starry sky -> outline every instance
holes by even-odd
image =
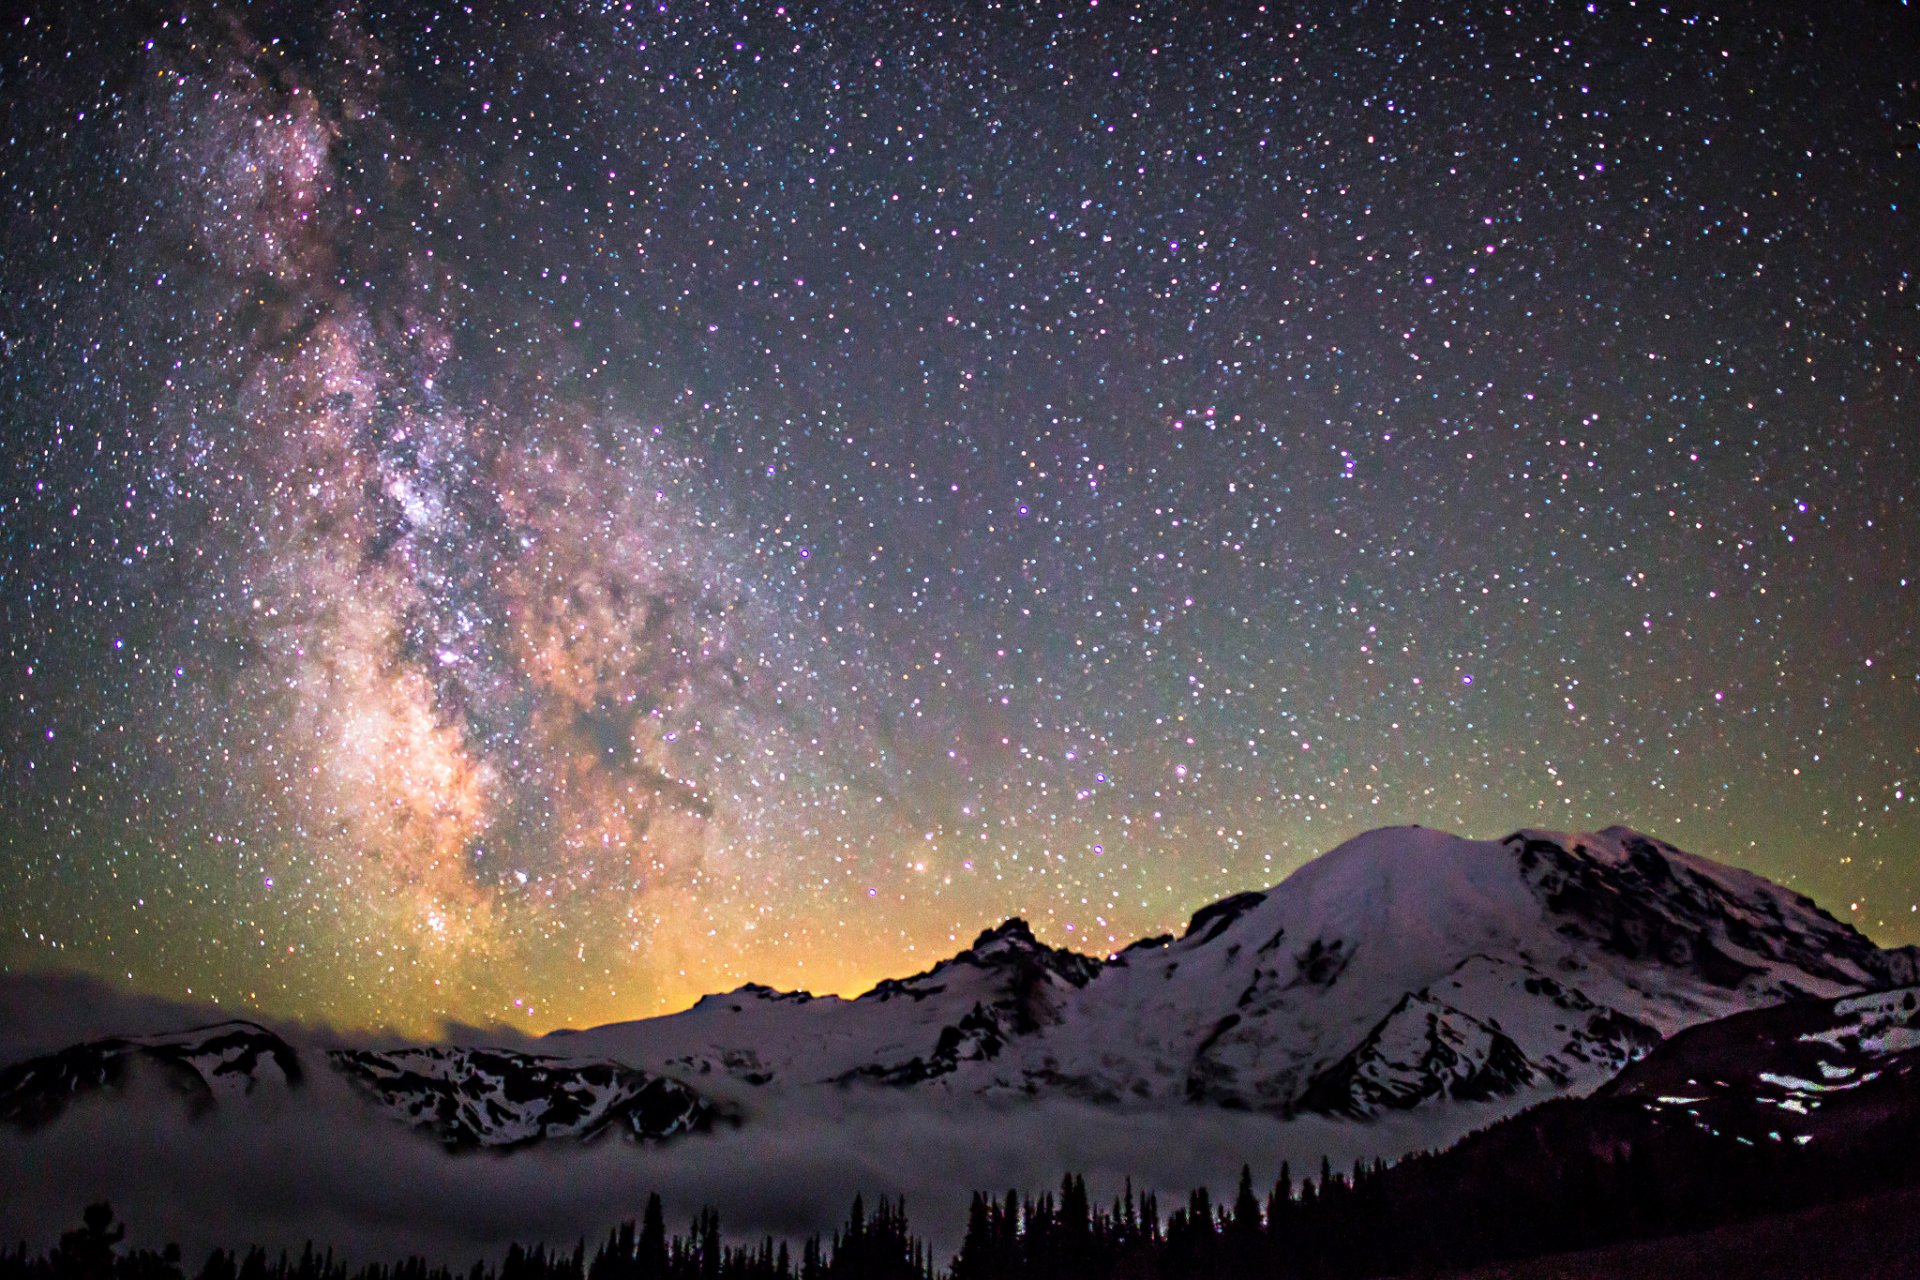
[[[1051,943],[1104,953],[1373,827],[1413,821],[1479,836],[1624,823],[1789,882],[1886,943],[1920,940],[1920,283],[1920,58],[1904,6],[1497,5],[1044,3],[235,4],[34,6],[0,33],[0,963],[80,968],[148,991],[355,1025],[507,1020],[534,1030],[661,1012],[747,980],[840,992],[926,966],[1013,912]]]

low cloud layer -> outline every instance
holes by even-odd
[[[360,1261],[418,1253],[458,1263],[499,1255],[511,1241],[571,1244],[639,1214],[649,1192],[661,1192],[674,1228],[705,1204],[717,1207],[728,1236],[798,1238],[839,1225],[854,1194],[905,1196],[914,1227],[946,1258],[957,1247],[971,1190],[1047,1190],[1067,1171],[1083,1173],[1097,1198],[1118,1194],[1126,1178],[1170,1205],[1197,1184],[1229,1193],[1244,1162],[1269,1183],[1285,1158],[1297,1173],[1407,1147],[1405,1124],[1351,1125],[1316,1119],[1290,1121],[1198,1108],[1122,1111],[1069,1102],[981,1103],[931,1093],[860,1089],[751,1090],[740,1095],[741,1124],[651,1147],[610,1140],[587,1146],[559,1143],[507,1154],[451,1154],[373,1109],[321,1062],[320,1047],[338,1036],[305,1028],[291,1033],[310,1067],[299,1091],[261,1090],[197,1120],[156,1083],[137,1079],[126,1095],[94,1097],[37,1132],[0,1131],[0,1239],[45,1248],[92,1200],[111,1200],[139,1246],[179,1241],[193,1265],[213,1246],[257,1243],[294,1249],[310,1239]],[[114,1030],[172,1030],[228,1016],[210,1009],[124,1001],[93,982],[10,978],[0,981],[0,1055],[8,1060]],[[458,1039],[515,1042],[468,1031]]]

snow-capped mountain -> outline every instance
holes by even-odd
[[[1446,1101],[1479,1101],[1592,1089],[1667,1035],[1698,1022],[1804,995],[1836,996],[1914,979],[1911,951],[1884,951],[1798,894],[1621,827],[1586,836],[1524,830],[1499,841],[1474,841],[1423,828],[1392,828],[1357,836],[1267,891],[1238,894],[1197,911],[1182,937],[1147,939],[1104,961],[1043,946],[1018,919],[982,934],[972,947],[927,972],[849,1000],[747,987],[675,1015],[567,1034],[568,1045],[661,1071],[725,1076],[744,1084],[862,1083],[987,1095],[1058,1095],[1133,1106],[1192,1101],[1285,1114],[1305,1111],[1359,1118]]]
[[[1837,999],[1801,998],[1695,1025],[1663,1041],[1592,1094],[1556,1098],[1468,1134],[1453,1144],[1362,1173],[1328,1200],[1309,1196],[1293,1203],[1287,1239],[1299,1242],[1286,1273],[1611,1276],[1620,1275],[1910,1276],[1916,1273],[1911,1249],[1898,1235],[1911,1216],[1920,1169],[1912,1138],[1920,1122],[1920,989],[1910,986]]]
[[[1833,998],[1920,981],[1911,949],[1883,950],[1800,895],[1621,827],[1585,836],[1526,830],[1498,841],[1476,841],[1418,827],[1378,830],[1350,840],[1266,891],[1239,893],[1198,910],[1181,936],[1149,938],[1101,959],[1042,944],[1018,918],[981,933],[969,948],[927,970],[848,999],[747,986],[672,1015],[547,1036],[537,1053],[469,1045],[309,1052],[389,1114],[454,1146],[502,1147],[617,1132],[651,1140],[685,1132],[736,1106],[748,1125],[769,1104],[805,1106],[809,1090],[878,1091],[894,1098],[1061,1098],[1122,1108],[1204,1106],[1355,1121],[1411,1110],[1437,1119],[1420,1130],[1437,1142],[1464,1130],[1446,1120],[1455,1104],[1477,1106],[1476,1123],[1551,1095],[1590,1092],[1672,1034],[1698,1023],[1808,995]],[[252,1024],[230,1023],[193,1032],[88,1043],[0,1072],[0,1120],[42,1121],[77,1093],[116,1082],[129,1060],[153,1061],[202,1105],[271,1078],[297,1082],[302,1058],[288,1042]]]
[[[230,1022],[181,1033],[96,1039],[98,1028],[190,1025],[197,1013],[89,990],[76,1017],[30,975],[3,975],[33,990],[0,1006],[41,1012],[0,1032],[23,1052],[63,1043],[54,1026],[83,1027],[87,1042],[0,1070],[0,1226],[71,1221],[76,1194],[137,1206],[156,1221],[209,1222],[267,1193],[352,1224],[452,1222],[479,1212],[497,1237],[600,1233],[654,1190],[775,1231],[828,1224],[855,1192],[911,1194],[932,1220],[962,1221],[972,1188],[1041,1190],[1078,1169],[1172,1193],[1200,1184],[1227,1196],[1238,1170],[1386,1161],[1435,1238],[1474,1194],[1572,1219],[1629,1149],[1635,1170],[1692,1170],[1672,1194],[1713,1201],[1726,1151],[1788,1154],[1809,1183],[1870,1188],[1847,1171],[1897,1166],[1920,1120],[1919,975],[1911,950],[1883,950],[1793,892],[1621,828],[1584,836],[1529,831],[1485,842],[1409,827],[1360,835],[1266,890],[1236,894],[1197,910],[1185,929],[1097,959],[1046,945],[1017,919],[983,932],[950,959],[851,999],[746,987],[676,1014],[528,1040],[511,1031],[443,1046],[343,1040],[332,1033]],[[437,1147],[517,1152],[499,1160],[450,1159]]]
[[[506,1148],[554,1138],[590,1139],[612,1131],[637,1139],[664,1139],[707,1126],[715,1111],[699,1094],[676,1081],[647,1074],[615,1062],[544,1057],[505,1049],[417,1047],[388,1050],[330,1050],[327,1059],[365,1094],[399,1119],[430,1132],[450,1147]]]
[[[854,1000],[780,992],[755,984],[703,999],[684,1013],[549,1037],[570,1052],[594,1052],[680,1076],[726,1075],[745,1083],[914,1085],[946,1079],[967,1064],[995,1060],[1010,1042],[1034,1036],[1059,1022],[1075,994],[1105,970],[1102,961],[1039,943],[1025,922],[1017,918],[981,933],[972,946],[920,975],[883,982]]]
[[[284,1039],[253,1023],[235,1020],[173,1033],[109,1038],[84,1043],[0,1069],[0,1121],[31,1127],[54,1120],[77,1098],[99,1090],[125,1088],[138,1074],[147,1073],[180,1094],[193,1110],[203,1110],[222,1100],[249,1094],[257,1088],[295,1086],[303,1079],[299,1056]]]
[[[612,1131],[637,1139],[666,1139],[708,1125],[717,1111],[704,1097],[684,1085],[615,1062],[551,1058],[505,1049],[426,1047],[391,1050],[302,1048],[257,1024],[235,1020],[173,1033],[108,1038],[80,1044],[0,1069],[0,1121],[31,1129],[57,1119],[71,1104],[92,1093],[121,1093],[141,1078],[154,1081],[181,1097],[192,1115],[260,1093],[284,1091],[307,1080],[306,1062],[332,1068],[352,1084],[356,1094],[405,1124],[429,1131],[449,1147],[514,1147],[549,1138],[587,1140]]]
[[[1309,865],[1225,923],[1197,930],[1090,987],[1089,1014],[1141,1031],[1111,1037],[1122,1044],[1180,1028],[1156,1042],[1155,1071],[1182,1067],[1188,1096],[1268,1110],[1308,1109],[1359,1116],[1439,1098],[1476,1099],[1512,1094],[1530,1085],[1577,1092],[1595,1086],[1660,1038],[1695,1022],[1805,994],[1837,994],[1885,984],[1911,969],[1910,957],[1885,952],[1814,905],[1756,876],[1694,857],[1617,827],[1593,836],[1524,831],[1497,842],[1476,842],[1424,829],[1391,829],[1360,836]],[[1090,1062],[1084,1043],[1049,1057],[1054,1071],[1112,1087],[1108,1053]]]

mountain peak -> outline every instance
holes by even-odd
[[[999,925],[982,931],[976,938],[969,949],[976,953],[988,950],[1001,950],[1013,947],[1031,950],[1039,950],[1044,948],[1034,936],[1029,925],[1022,917],[1014,916]]]
[[[1054,947],[1038,940],[1023,917],[1014,916],[995,927],[982,931],[969,949],[953,959],[997,969],[1010,963],[1018,970],[1051,973],[1074,987],[1082,987],[1104,968],[1104,961],[1067,948]]]
[[[1221,933],[1243,914],[1264,902],[1268,894],[1261,892],[1241,892],[1203,907],[1193,914],[1183,937],[1205,942]]]
[[[736,1013],[751,1005],[762,1004],[806,1004],[817,998],[806,990],[785,991],[759,982],[748,982],[728,992],[709,994],[700,998],[693,1007],[725,1007]]]
[[[1885,951],[1789,889],[1619,825],[1588,834],[1524,829],[1498,841],[1405,825],[1359,834],[1264,891],[1232,894],[1195,911],[1184,937],[1157,936],[1105,960],[1046,944],[1020,915],[979,931],[971,946],[908,978],[885,980],[854,1000],[782,992],[752,982],[673,1016],[587,1030],[560,1042],[555,1057],[488,1049],[414,1049],[329,1057],[328,1064],[367,1084],[385,1108],[460,1144],[497,1145],[615,1130],[643,1138],[680,1132],[737,1087],[829,1085],[927,1089],[929,1096],[1071,1098],[1100,1105],[1216,1105],[1286,1116],[1312,1112],[1354,1121],[1400,1112],[1431,1115],[1409,1130],[1432,1142],[1545,1094],[1590,1091],[1672,1032],[1724,1014],[1810,993],[1828,998],[1917,981],[1920,952]],[[270,1032],[232,1022],[169,1036],[104,1041],[0,1071],[0,1120],[29,1125],[54,1116],[74,1094],[146,1075],[178,1083],[202,1106],[296,1079],[300,1064]],[[720,1087],[712,1103],[673,1081],[699,1077]]]

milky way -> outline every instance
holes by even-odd
[[[353,1023],[509,1018],[534,1028],[654,1012],[748,979],[835,991],[922,966],[1014,911],[1052,942],[1105,952],[1375,825],[1417,821],[1480,835],[1625,822],[1792,883],[1885,942],[1920,939],[1920,461],[1915,452],[1920,91],[1909,16],[1890,5],[1762,19],[1651,5],[1278,8],[1164,4],[491,7],[193,3],[76,16],[49,5],[0,35],[1,539],[0,962],[83,967],[152,990]]]

